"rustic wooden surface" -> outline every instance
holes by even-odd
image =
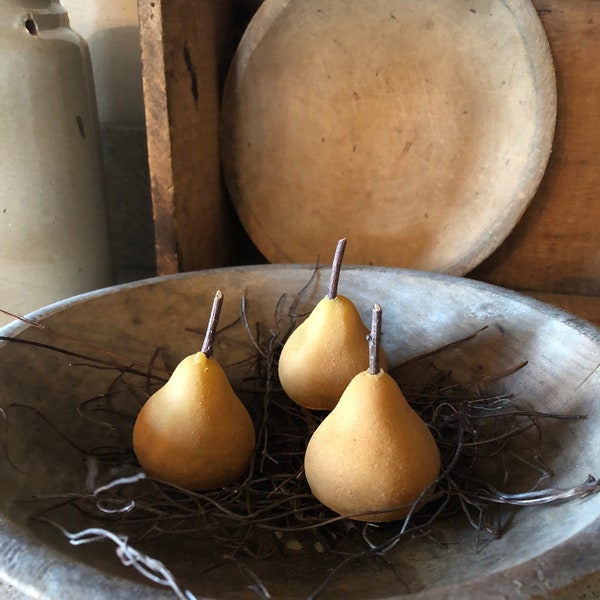
[[[475,340],[435,357],[440,372],[451,371],[457,381],[478,381],[478,391],[492,394],[514,392],[519,402],[550,413],[587,414],[588,419],[544,422],[542,456],[557,475],[543,484],[552,487],[570,487],[584,481],[588,473],[599,475],[600,459],[598,430],[600,426],[600,342],[591,332],[564,322],[547,309],[539,310],[517,297],[482,289],[464,280],[449,285],[437,277],[383,272],[373,276],[359,269],[348,269],[341,284],[351,292],[363,315],[370,309],[374,296],[382,301],[388,325],[383,342],[392,365],[487,327]],[[482,538],[466,523],[439,524],[439,539],[452,542],[437,549],[429,538],[413,539],[407,550],[388,557],[394,570],[386,577],[363,568],[342,571],[325,595],[331,598],[388,598],[425,588],[440,600],[451,598],[552,598],[568,584],[570,595],[560,593],[560,598],[577,598],[573,585],[585,579],[587,593],[600,564],[600,511],[597,497],[551,507],[535,507],[518,513],[500,539]],[[245,274],[204,271],[193,277],[169,279],[153,286],[127,286],[119,293],[99,294],[48,319],[49,326],[97,347],[109,348],[133,359],[147,356],[157,345],[166,349],[170,360],[188,353],[195,336],[184,331],[190,324],[190,314],[207,315],[217,285],[224,291],[222,323],[236,322],[241,298],[246,295],[249,323],[275,324],[275,303],[285,295],[277,315],[283,316],[295,300],[292,293],[308,283],[312,268],[249,268]],[[10,413],[10,455],[15,464],[28,466],[26,474],[17,471],[6,459],[0,461],[2,507],[12,507],[29,496],[71,489],[81,481],[81,453],[71,451],[46,424],[56,423],[82,441],[89,430],[89,447],[107,440],[102,425],[87,430],[73,407],[73,398],[88,398],[92,390],[110,389],[116,375],[110,370],[73,368],[68,357],[58,353],[39,354],[40,349],[26,344],[8,344],[2,347],[0,365],[0,397],[42,411],[45,419],[31,419],[30,411]],[[17,543],[34,524],[25,519],[27,506],[8,511],[0,529],[0,553],[3,573],[24,584],[36,598],[76,600],[90,596],[134,600],[150,600],[154,589],[162,599],[167,594],[154,586],[139,586],[133,570],[127,575],[106,544],[89,544],[89,548],[70,547],[58,530]],[[248,579],[233,564],[228,581],[227,569],[201,569],[214,560],[216,549],[174,536],[164,540],[168,567],[182,577],[181,583],[203,596],[248,598]],[[281,563],[275,555],[260,568],[260,577],[276,598],[288,598],[282,569],[289,569],[290,596],[307,598],[326,572],[315,567],[315,552],[306,552]],[[222,346],[233,382],[248,375],[248,359],[254,355],[243,323],[227,330]],[[297,311],[304,312],[324,295],[329,273],[325,267],[306,289]],[[56,341],[47,330],[32,327],[22,337],[46,343]],[[506,466],[486,460],[482,467],[501,474]],[[503,370],[512,371],[523,359],[529,363],[507,378],[497,377]],[[81,345],[58,337],[64,349],[81,351]],[[102,566],[102,572],[75,563],[85,549],[86,565]],[[420,365],[417,380],[436,375]]]
[[[218,119],[221,88],[233,47],[232,18],[232,4],[230,0],[155,0],[139,2],[145,107],[148,136],[148,154],[154,215],[158,273],[163,274],[229,264],[233,259],[232,238],[235,234],[235,220],[224,194],[220,173],[218,143]]]
[[[474,277],[506,287],[530,292],[537,297],[554,303],[600,325],[600,60],[600,2],[593,0],[534,0],[549,40],[555,64],[558,92],[558,113],[553,153],[546,173],[538,192],[529,208],[509,238],[493,255],[472,273]]]
[[[231,49],[226,43],[236,39],[235,30],[223,26],[232,16],[246,18],[260,4],[259,0],[165,0],[139,4],[144,62],[144,80],[159,273],[164,273],[261,260],[241,232],[224,195],[217,160],[217,100]],[[555,304],[600,325],[600,131],[600,2],[595,0],[533,0],[551,45],[558,85],[558,114],[553,154],[539,190],[520,223],[502,246],[469,276],[520,291]],[[193,102],[191,64],[203,102]],[[186,46],[190,61],[184,59]]]

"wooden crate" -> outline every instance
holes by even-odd
[[[261,261],[261,257],[247,239],[228,202],[220,171],[218,145],[219,101],[227,66],[243,26],[261,1],[257,0],[156,0],[139,4],[148,141],[158,268],[160,274]],[[521,221],[502,246],[468,276],[526,293],[559,306],[600,325],[600,202],[597,197],[600,186],[600,4],[597,0],[534,0],[549,40],[556,67],[559,106],[554,147],[549,165],[539,190]]]

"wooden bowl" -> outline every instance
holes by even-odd
[[[348,263],[394,266],[463,275],[481,262],[505,239],[529,204],[544,173],[550,153],[556,115],[556,85],[551,55],[545,33],[530,0],[500,0],[472,3],[456,0],[435,3],[413,0],[266,0],[252,19],[232,61],[224,93],[221,137],[224,174],[235,209],[252,240],[270,262],[311,263],[322,247],[332,247],[340,237],[353,238],[347,251]]]
[[[555,475],[548,485],[569,488],[600,472],[600,331],[575,317],[503,289],[455,277],[389,268],[347,267],[342,274],[340,293],[351,296],[366,319],[374,300],[383,306],[385,348],[393,365],[487,327],[477,338],[440,355],[440,368],[452,370],[457,377],[497,373],[527,359],[527,366],[508,378],[481,383],[482,390],[500,394],[509,391],[538,410],[572,415],[586,413],[587,420],[553,420],[544,431],[542,454]],[[0,433],[5,451],[0,457],[0,576],[34,597],[62,600],[130,600],[174,597],[171,592],[154,585],[120,564],[109,542],[71,548],[62,533],[29,518],[40,506],[26,502],[31,496],[82,489],[90,473],[80,455],[56,431],[83,445],[114,443],[111,432],[99,432],[77,412],[77,404],[106,390],[116,373],[75,364],[87,361],[38,346],[13,341],[0,343],[0,401],[8,416]],[[600,495],[581,500],[520,510],[502,538],[479,546],[477,532],[460,517],[442,519],[433,539],[418,538],[390,557],[398,576],[369,562],[339,575],[320,597],[374,600],[403,596],[417,599],[534,599],[559,590],[571,590],[596,573],[600,562]],[[222,289],[225,298],[221,323],[233,323],[239,315],[241,297],[245,293],[248,322],[272,325],[276,306],[283,294],[285,307],[310,280],[312,267],[268,265],[191,273],[133,283],[73,298],[35,313],[32,318],[47,329],[16,322],[0,330],[1,336],[56,345],[81,353],[100,352],[52,332],[48,328],[145,363],[157,346],[173,361],[199,349],[199,329],[204,327],[215,290]],[[213,557],[198,539],[170,538],[152,549],[199,598],[256,598],[240,570],[232,562],[200,574]],[[323,578],[323,556],[308,546],[285,557],[250,564],[275,598],[304,599]],[[229,365],[253,351],[248,331],[239,323],[224,332],[217,345],[217,358]],[[298,310],[307,310],[324,296],[329,272],[321,269],[305,291]],[[48,423],[30,409],[42,411]],[[82,528],[83,521],[64,525]],[[6,408],[17,403],[31,408]]]

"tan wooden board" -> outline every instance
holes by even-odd
[[[230,0],[204,0],[199,2],[186,0],[139,1],[145,110],[148,136],[148,153],[154,215],[158,273],[168,273],[229,264],[234,254],[235,221],[221,182],[218,143],[218,120],[221,88],[232,50],[232,5]]]
[[[557,77],[558,97],[558,112],[553,152],[539,191],[513,233],[499,249],[473,273],[474,277],[515,289],[600,297],[600,2],[593,0],[534,0],[551,45]]]

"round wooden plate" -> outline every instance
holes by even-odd
[[[418,0],[266,0],[251,22],[233,59],[225,88],[222,121],[222,157],[226,181],[238,215],[257,248],[272,262],[309,262],[332,249],[339,238],[348,237],[347,263],[398,266],[463,275],[485,259],[505,238],[522,215],[540,183],[551,150],[556,114],[556,82],[549,46],[538,15],[529,0],[446,0],[437,3]]]

